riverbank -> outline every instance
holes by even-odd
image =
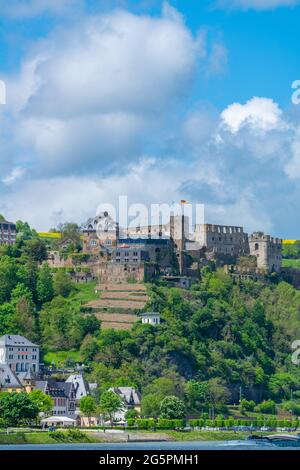
[[[107,433],[100,433],[85,431],[78,431],[74,432],[66,431],[56,431],[55,433],[45,432],[33,432],[4,434],[0,434],[0,445],[27,444],[53,444],[101,443],[123,443],[164,442],[203,441],[207,442],[220,441],[245,440],[245,432],[223,431],[195,431],[183,432],[177,431],[153,432],[141,432],[117,433],[113,434]],[[266,433],[255,433],[262,435]]]
[[[48,432],[25,432],[5,434],[0,434],[0,445],[29,444],[55,444],[66,443],[70,444],[77,443],[93,443],[106,442],[99,437],[95,437],[84,432],[69,433],[68,431],[57,431],[52,433]]]

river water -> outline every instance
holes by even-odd
[[[256,443],[252,441],[184,441],[180,442],[160,442],[118,443],[93,443],[71,444],[42,444],[38,445],[34,444],[14,445],[0,445],[0,450],[100,450],[98,451],[115,450],[176,450],[232,450],[300,450],[300,447],[297,448],[293,447],[282,448],[270,443]]]

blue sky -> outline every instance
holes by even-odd
[[[169,202],[182,198],[205,203],[207,222],[244,225],[247,231],[260,230],[287,238],[300,238],[299,200],[300,158],[300,107],[291,103],[292,81],[299,79],[300,0],[176,0],[165,2],[154,0],[133,1],[35,0],[0,1],[0,77],[7,86],[7,104],[0,106],[0,210],[10,219],[27,219],[38,228],[46,229],[64,220],[82,221],[94,212],[101,202],[116,201],[118,194],[128,194],[130,202]]]

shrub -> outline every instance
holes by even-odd
[[[285,402],[282,406],[283,410],[291,412],[296,415],[300,415],[300,406],[299,402],[293,401],[291,401],[293,400]]]
[[[192,427],[198,427],[199,425],[199,421],[201,420],[195,419],[190,419],[189,421],[189,425]]]
[[[176,419],[172,420],[176,429],[179,429],[184,427],[185,425],[185,420],[183,419]]]
[[[276,409],[275,402],[272,400],[265,400],[257,406],[258,411],[264,414],[276,414]]]
[[[154,427],[155,425],[155,420],[152,418],[143,419],[139,418],[141,419],[136,419],[135,422],[139,429],[149,429]]]
[[[127,419],[127,423],[128,427],[134,427],[136,423],[136,420],[132,418],[128,418],[130,419]]]
[[[251,411],[249,412],[254,411],[255,406],[255,402],[252,400],[249,401],[245,399],[242,399],[241,402],[241,410],[242,412]]]
[[[175,429],[182,426],[184,422],[183,420],[175,420],[169,419],[159,418],[157,422],[157,428],[160,429]]]

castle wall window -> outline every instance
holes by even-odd
[[[259,248],[259,244],[257,243],[255,243],[255,250],[258,250]]]

